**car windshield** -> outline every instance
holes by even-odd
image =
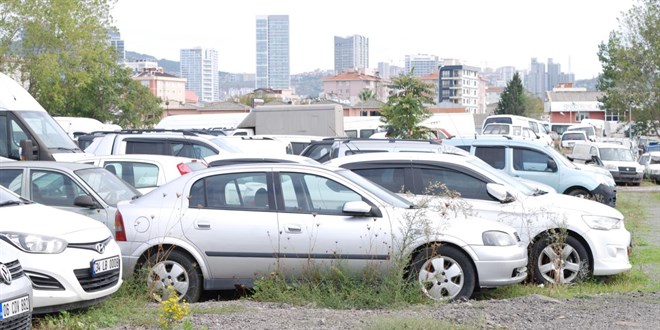
[[[48,149],[69,150],[78,150],[79,148],[71,138],[66,133],[61,127],[47,112],[35,111],[17,111],[15,115],[22,117],[29,126],[34,132],[46,145]]]
[[[115,207],[119,201],[126,200],[131,200],[137,196],[141,196],[141,193],[121,179],[107,170],[102,168],[89,168],[75,171],[76,174],[84,181],[108,204]]]
[[[496,182],[502,184],[509,186],[518,191],[524,194],[529,196],[534,195],[534,191],[528,186],[520,182],[513,177],[507,174],[500,170],[494,168],[484,161],[479,158],[475,157],[471,157],[467,162],[472,164],[478,167],[485,172],[487,172],[498,179]]]
[[[571,133],[567,132],[562,135],[562,140],[585,140],[585,135],[582,133],[577,133],[579,132],[573,133]]]
[[[381,186],[349,170],[345,169],[337,169],[336,173],[352,181],[376,196],[385,202],[393,206],[403,208],[413,208],[414,204],[410,201],[393,193]]]
[[[621,148],[600,148],[600,152],[601,160],[606,161],[634,161],[633,155],[630,150]]]

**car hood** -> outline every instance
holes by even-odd
[[[105,225],[98,221],[88,217],[79,214],[50,207],[35,203],[12,206],[7,206],[0,208],[0,231],[28,233],[56,237],[64,239],[70,242],[89,242],[102,240],[113,235]]]
[[[537,204],[550,206],[552,212],[558,213],[586,215],[606,216],[621,219],[625,218],[624,217],[621,212],[614,208],[599,202],[563,194],[555,194],[548,194],[532,197]]]

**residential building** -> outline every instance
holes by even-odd
[[[124,66],[125,66],[131,69],[134,74],[138,74],[148,70],[158,70],[159,68],[158,63],[153,61],[141,60],[136,61],[124,62]]]
[[[186,89],[193,91],[198,95],[200,102],[210,102],[218,100],[219,87],[218,76],[218,52],[213,49],[208,49],[197,47],[196,48],[184,49],[180,49],[180,71],[181,77],[187,79],[186,85]]]
[[[430,74],[437,70],[438,66],[441,64],[439,60],[438,56],[433,55],[421,54],[415,55],[405,55],[405,72],[409,73],[411,69],[414,69],[413,76],[420,77],[425,75]]]
[[[269,15],[267,16],[257,16],[256,21],[256,71],[255,88],[290,89],[290,49],[289,19],[288,15]]]
[[[474,114],[480,111],[485,111],[482,106],[485,102],[485,88],[482,92],[481,89],[486,87],[481,87],[482,80],[479,76],[480,69],[476,67],[464,65],[450,65],[446,66],[441,66],[439,70],[439,80],[438,103],[449,102],[464,108],[466,112]]]
[[[433,89],[437,95],[433,95],[432,98],[436,98],[437,96],[438,89],[439,85],[439,72],[437,68],[436,69],[436,70],[432,73],[421,76],[418,78],[423,82],[428,83],[433,85]]]
[[[339,74],[345,70],[361,69],[369,67],[369,39],[366,37],[357,35],[346,37],[342,37],[334,36],[334,52],[335,74]]]
[[[126,61],[126,57],[124,41],[121,37],[120,32],[115,28],[113,28],[108,31],[108,36],[110,45],[115,48],[117,61],[121,63]]]
[[[134,76],[133,79],[138,81],[143,85],[149,88],[150,93],[155,96],[160,98],[162,102],[162,107],[167,110],[170,106],[177,107],[186,103],[186,79],[182,78],[163,72],[162,67],[157,69],[146,69]]]
[[[382,79],[374,74],[368,73],[363,70],[346,72],[330,77],[323,77],[323,90],[326,99],[349,105],[354,105],[360,103],[359,95],[363,90],[368,89],[372,91],[375,99],[381,101],[386,101],[386,87]]]

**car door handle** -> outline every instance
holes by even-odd
[[[298,225],[286,225],[286,232],[291,233],[302,233],[302,228]]]
[[[200,223],[196,223],[195,226],[196,229],[208,230],[211,229],[211,224],[206,222],[202,222]]]

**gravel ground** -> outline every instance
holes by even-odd
[[[478,329],[656,329],[660,328],[660,292],[647,293],[633,292],[624,294],[609,294],[569,299],[557,299],[536,295],[510,299],[490,300],[474,300],[452,303],[440,303],[433,305],[415,306],[403,309],[365,310],[334,310],[294,306],[278,303],[263,303],[246,300],[207,301],[194,304],[195,309],[220,311],[208,314],[196,313],[189,318],[194,329],[376,329],[380,321],[391,319],[429,319],[443,321]],[[640,201],[649,207],[647,220],[650,230],[642,237],[660,251],[660,205],[649,205],[641,199],[643,195],[639,195]],[[644,269],[651,277],[651,281],[660,281],[660,269]],[[133,326],[119,326],[111,329],[137,329]],[[652,193],[660,193],[659,188]],[[152,330],[146,328],[140,330]]]

